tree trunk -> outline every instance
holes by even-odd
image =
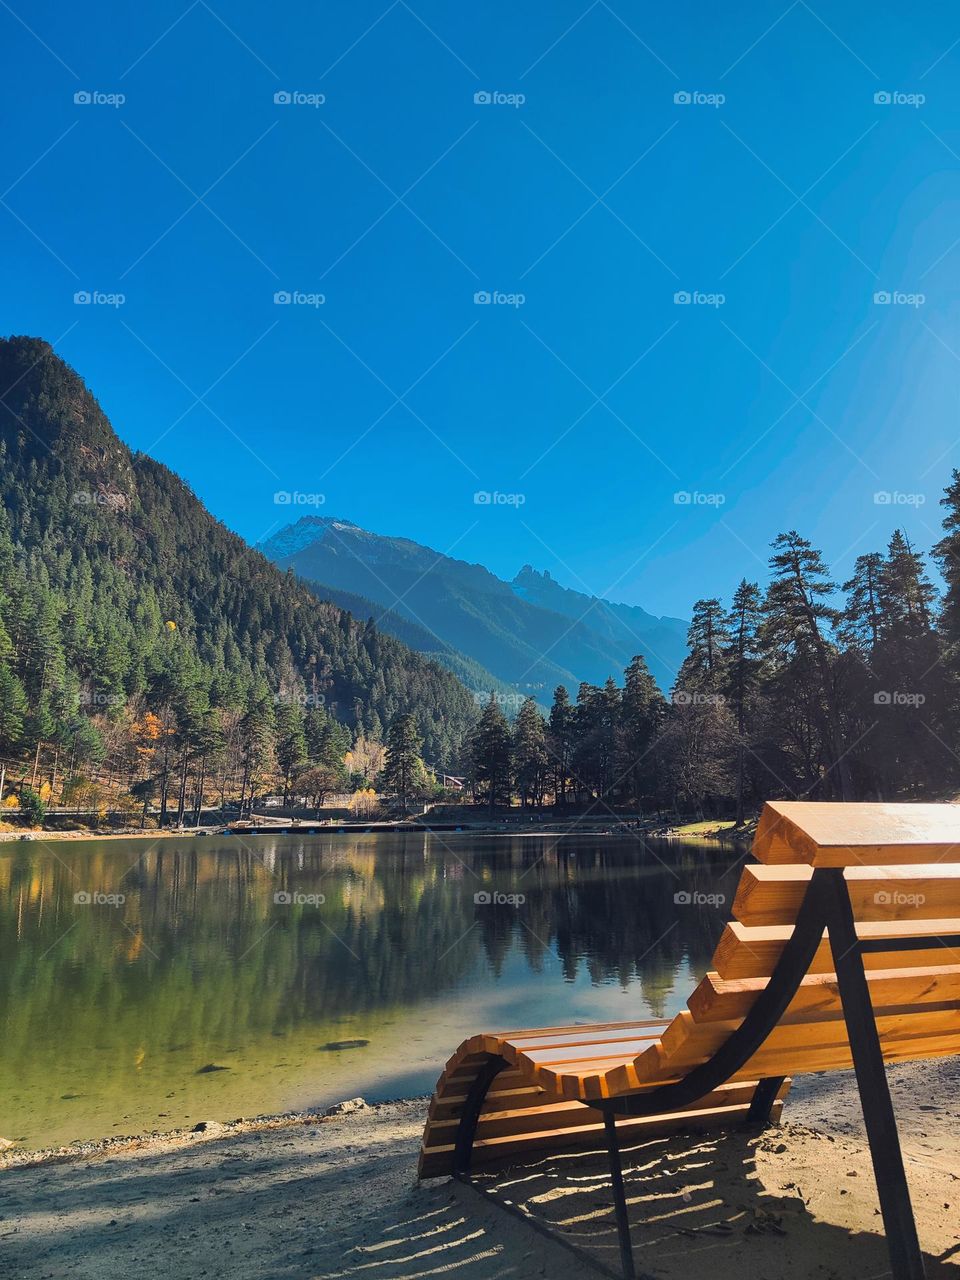
[[[182,758],[178,794],[177,823],[178,827],[182,826],[185,812],[186,789],[186,785],[188,766],[188,752],[184,750]]]

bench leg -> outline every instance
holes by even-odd
[[[882,1050],[847,887],[841,871],[836,873],[828,924],[828,932],[871,1153],[894,1280],[924,1280],[925,1271],[916,1228]]]
[[[747,1121],[752,1124],[766,1124],[769,1120],[771,1111],[786,1076],[764,1078],[759,1081],[748,1110]]]
[[[615,1115],[608,1110],[604,1111],[604,1124],[607,1141],[614,1205],[618,1236],[622,1269],[624,1280],[635,1280],[635,1273],[629,1224],[616,1126]]]
[[[481,1110],[490,1086],[497,1075],[509,1065],[505,1059],[497,1055],[491,1055],[489,1059],[482,1065],[468,1091],[461,1114],[456,1136],[453,1163],[453,1174],[461,1178],[469,1173],[472,1151]]]

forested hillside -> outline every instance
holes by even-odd
[[[238,780],[248,796],[271,771],[336,764],[353,738],[382,740],[390,720],[400,712],[414,712],[428,759],[452,768],[475,715],[474,698],[449,672],[299,585],[214,519],[180,479],[150,457],[129,452],[80,378],[42,340],[18,337],[0,342],[0,755],[5,761],[37,760],[39,779],[109,773],[140,780],[140,793],[177,788],[180,804],[215,773]]]

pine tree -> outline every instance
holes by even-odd
[[[947,588],[944,595],[940,620],[940,628],[947,644],[951,650],[951,668],[956,672],[960,664],[956,655],[960,652],[960,570],[960,472],[954,468],[950,482],[940,503],[946,512],[943,521],[945,535],[934,547],[933,554],[939,565]]]
[[[514,783],[523,808],[530,802],[537,808],[542,806],[548,759],[546,743],[546,724],[534,697],[528,697],[521,706],[514,723],[512,749]]]
[[[618,758],[618,770],[622,777],[624,788],[629,797],[641,804],[645,798],[655,799],[659,792],[658,760],[656,745],[666,706],[663,696],[650,673],[643,657],[638,655],[632,659],[625,672],[623,690],[620,703],[620,732]]]
[[[510,803],[511,738],[509,726],[495,693],[491,693],[490,698],[476,726],[471,739],[470,750],[475,793],[485,794],[492,814],[497,803]]]
[[[717,689],[720,684],[724,652],[729,642],[727,627],[727,618],[720,601],[714,598],[697,600],[694,604],[687,639],[689,654],[683,666],[684,683],[680,686],[690,692]]]
[[[5,663],[0,662],[0,752],[11,755],[16,753],[22,745],[27,709],[27,698],[21,682]]]
[[[874,650],[879,642],[883,608],[881,598],[881,577],[883,558],[879,553],[873,552],[858,557],[855,563],[854,573],[850,580],[843,584],[843,589],[848,598],[840,626],[840,633],[846,642],[868,655]]]
[[[298,702],[283,701],[277,706],[276,717],[276,754],[283,781],[282,802],[285,807],[289,796],[291,780],[294,773],[307,759],[307,745],[304,727],[304,718],[302,709]]]
[[[886,559],[881,561],[879,576],[879,598],[885,633],[901,636],[919,636],[928,634],[931,629],[931,609],[936,596],[935,589],[927,577],[922,558],[914,551],[902,530],[895,530],[890,542]]]
[[[854,789],[831,667],[831,650],[822,632],[822,626],[834,627],[840,615],[825,601],[837,588],[829,578],[821,553],[794,530],[777,537],[772,545],[774,553],[770,560],[773,577],[765,604],[767,619],[766,632],[776,644],[798,656],[810,655],[818,680],[817,692],[824,733],[824,745],[829,756],[829,770],[842,800],[853,800]]]
[[[383,773],[383,789],[397,798],[401,814],[406,814],[409,800],[422,781],[424,774],[424,767],[420,755],[423,740],[417,728],[416,720],[411,713],[395,717],[388,730],[385,763]]]
[[[575,712],[565,685],[558,685],[555,690],[549,718],[549,729],[548,746],[552,764],[554,795],[554,803],[562,807],[566,805],[567,786],[571,770],[574,744]]]
[[[574,752],[574,767],[578,784],[604,804],[613,799],[612,792],[623,781],[617,769],[617,742],[622,694],[611,677],[601,688],[583,682],[578,692],[575,723],[576,733],[576,744]]]
[[[762,598],[758,584],[742,579],[734,595],[731,610],[727,620],[728,643],[724,656],[727,696],[736,724],[737,739],[736,758],[736,826],[743,825],[744,819],[745,759],[748,711],[752,707],[760,679],[761,655]]]

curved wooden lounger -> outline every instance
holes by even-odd
[[[465,1040],[446,1065],[431,1101],[419,1163],[419,1176],[466,1175],[472,1164],[496,1161],[521,1163],[528,1153],[591,1146],[607,1141],[624,1272],[632,1277],[633,1265],[619,1162],[619,1142],[778,1118],[793,1074],[856,1067],[895,1280],[921,1280],[923,1270],[883,1063],[960,1053],[960,806],[781,802],[765,806],[752,850],[761,864],[745,866],[728,923],[715,951],[714,966],[691,994],[686,1009],[669,1022],[640,1021],[481,1034]]]

